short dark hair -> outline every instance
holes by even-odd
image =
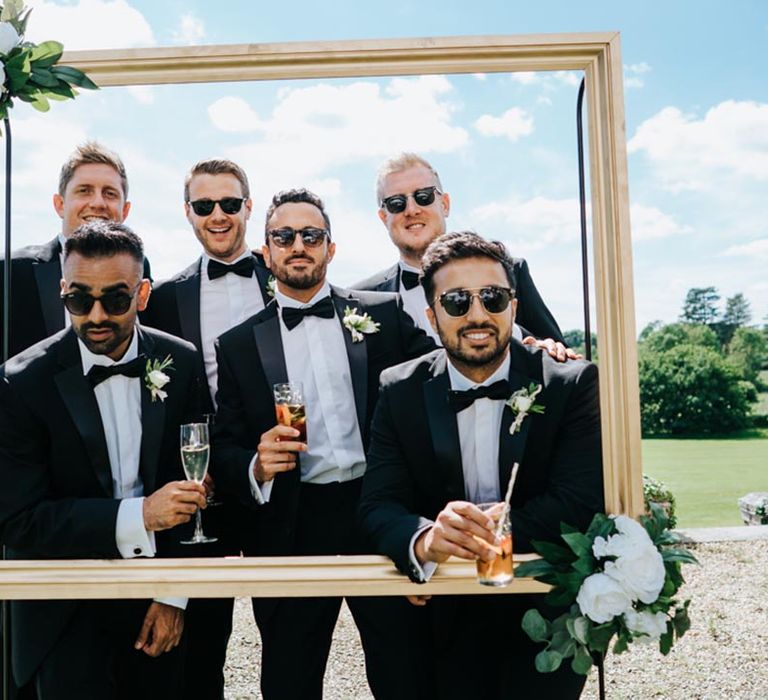
[[[184,185],[184,201],[189,202],[189,185],[194,176],[202,174],[216,175],[221,174],[230,174],[236,177],[241,186],[243,197],[247,200],[250,196],[249,184],[246,173],[242,168],[232,161],[227,159],[216,159],[212,158],[200,161],[193,166],[185,178]]]
[[[111,257],[118,254],[128,254],[140,264],[144,263],[144,253],[142,240],[128,227],[120,223],[104,221],[93,221],[80,226],[66,239],[64,248],[65,258],[74,253],[78,254],[85,258],[92,258]]]
[[[460,231],[443,234],[431,243],[422,257],[422,270],[420,278],[428,304],[433,307],[435,290],[433,280],[434,276],[439,269],[454,260],[484,257],[497,261],[503,266],[514,296],[516,282],[513,266],[513,261],[502,242],[486,240],[474,231]]]
[[[58,191],[60,196],[64,196],[67,186],[78,167],[88,164],[105,164],[115,169],[121,180],[124,198],[128,198],[128,181],[125,167],[120,157],[114,152],[95,141],[88,141],[76,147],[75,151],[71,154],[62,166],[60,171]]]
[[[305,188],[292,188],[294,189],[283,190],[274,195],[266,213],[265,222],[265,239],[267,239],[267,228],[270,220],[274,214],[276,209],[282,205],[288,203],[308,203],[316,207],[320,212],[323,218],[328,234],[329,241],[331,237],[331,226],[329,217],[325,209],[323,202],[319,196],[310,191]]]

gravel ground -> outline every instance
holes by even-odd
[[[691,546],[702,566],[684,566],[687,583],[681,593],[691,599],[692,628],[665,659],[656,647],[635,645],[623,656],[610,655],[606,662],[606,696],[611,700],[644,700],[650,697],[677,700],[755,700],[768,698],[768,541],[710,543]],[[348,610],[344,606],[335,633],[325,684],[325,697],[332,700],[372,698],[365,680],[363,657],[357,632]],[[259,641],[248,600],[237,600],[234,631],[230,643],[226,672],[228,700],[259,697]],[[581,697],[587,699],[598,698],[597,679],[593,671]]]

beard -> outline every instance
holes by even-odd
[[[463,326],[450,335],[441,328],[439,322],[437,322],[440,339],[447,354],[455,364],[474,368],[497,363],[505,354],[510,344],[512,332],[511,324],[505,335],[500,335],[497,327],[490,324],[470,324]],[[487,347],[483,349],[475,349],[465,346],[462,335],[473,330],[491,332],[491,338]]]
[[[327,267],[327,261],[324,257],[321,262],[316,262],[309,257],[297,255],[287,259],[282,265],[272,265],[272,271],[276,279],[289,288],[302,290],[309,289],[322,283],[325,279]],[[288,265],[289,262],[295,260],[304,260],[313,265],[304,271],[292,270]]]
[[[102,355],[106,355],[112,352],[116,349],[126,340],[130,338],[134,328],[130,325],[126,330],[121,328],[118,324],[108,321],[103,323],[97,324],[86,322],[74,329],[77,336],[93,354]],[[114,333],[110,338],[100,341],[95,341],[88,336],[88,330],[109,329]]]

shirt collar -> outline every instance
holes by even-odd
[[[64,249],[66,240],[66,238],[63,233],[59,233],[57,237],[58,240],[61,248],[61,255],[65,254],[64,253]]]
[[[401,271],[407,271],[412,272],[417,274],[421,273],[421,267],[414,267],[410,265],[402,260],[398,260],[398,264]]]
[[[329,282],[326,280],[314,296],[308,302],[300,302],[281,293],[277,287],[275,289],[275,297],[280,307],[297,308],[305,308],[310,306],[324,298],[325,297],[330,296],[331,291]]]
[[[487,386],[497,381],[509,378],[510,362],[510,353],[507,351],[507,356],[497,370],[482,383],[475,383],[460,372],[454,365],[448,356],[447,366],[451,387],[454,390],[463,391],[480,386]]]
[[[134,359],[138,356],[138,334],[134,328],[133,336],[126,351],[122,357],[116,361],[103,354],[96,354],[91,352],[82,341],[78,337],[78,342],[83,370],[83,374],[87,375],[90,370],[94,365],[109,366],[130,361]]]

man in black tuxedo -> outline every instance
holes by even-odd
[[[365,464],[365,450],[381,370],[392,364],[424,353],[436,347],[404,314],[398,295],[349,291],[332,286],[326,281],[326,270],[335,253],[329,219],[319,198],[306,190],[290,190],[276,194],[268,210],[264,256],[276,280],[275,300],[256,316],[222,335],[218,340],[219,382],[213,465],[216,482],[258,513],[257,525],[244,540],[244,553],[259,556],[353,554],[365,552],[354,521]],[[267,700],[322,698],[323,675],[342,598],[254,599],[253,608],[262,639],[262,693]],[[376,698],[422,698],[415,651],[420,612],[410,608],[404,599],[351,598],[347,601],[362,637],[369,682]],[[276,424],[273,384],[288,382],[303,382],[308,442],[298,442],[299,430]]]
[[[53,195],[53,207],[62,221],[61,233],[46,244],[28,246],[12,253],[11,288],[12,305],[9,322],[9,357],[64,328],[66,315],[59,300],[59,283],[62,277],[62,262],[64,241],[80,226],[93,220],[124,221],[130,210],[127,179],[125,167],[118,155],[95,142],[88,142],[77,147],[61,168],[58,192]],[[4,272],[4,260],[0,257],[0,347],[2,347],[3,312],[2,295]],[[144,276],[151,279],[149,264],[144,262]]]
[[[3,365],[0,386],[0,477],[5,485],[0,496],[0,536],[12,558],[112,558],[163,555],[181,551],[175,526],[186,522],[205,501],[203,486],[183,479],[179,450],[179,425],[199,419],[202,380],[197,354],[190,344],[163,333],[136,326],[136,313],[146,306],[151,282],[142,276],[143,247],[137,236],[120,223],[90,222],[67,237],[61,292],[72,326],[32,346]],[[13,672],[18,686],[33,681],[39,699],[173,697],[178,693],[180,657],[175,649],[182,635],[184,598],[153,601],[79,600],[13,602],[12,607]],[[155,362],[172,360],[165,377],[148,375]]]
[[[236,163],[225,159],[207,159],[194,165],[185,179],[184,198],[185,213],[204,252],[194,263],[176,275],[155,285],[148,307],[141,317],[143,323],[181,337],[195,345],[203,358],[212,405],[217,390],[217,370],[214,341],[223,332],[261,311],[270,300],[267,287],[270,274],[261,255],[252,253],[247,247],[245,238],[252,207],[247,176]],[[190,697],[223,698],[225,657],[232,626],[233,598],[225,599],[195,599],[189,602],[185,621],[186,652],[185,675],[186,695]],[[218,537],[218,542],[199,546],[190,556],[215,556],[238,555],[240,551],[238,530],[246,526],[247,519],[239,503],[221,500],[221,495],[215,495],[218,502],[205,513],[206,534]]]
[[[603,506],[600,429],[596,366],[583,361],[558,363],[542,350],[525,347],[510,337],[516,309],[514,266],[501,243],[486,241],[476,234],[463,232],[439,237],[424,253],[422,282],[430,305],[427,313],[445,348],[383,372],[380,396],[373,422],[360,510],[363,527],[378,551],[392,558],[399,570],[418,582],[426,580],[438,564],[452,555],[468,559],[494,559],[492,523],[475,504],[502,501],[514,462],[521,463],[511,502],[512,538],[516,552],[530,552],[532,539],[558,539],[561,521],[582,529]],[[437,684],[433,695],[441,698],[578,697],[584,679],[564,668],[556,674],[539,674],[534,667],[536,648],[519,628],[523,611],[541,603],[537,595],[500,596],[448,596],[413,600],[430,611]],[[543,387],[535,402],[545,411],[524,417],[520,431],[510,434],[514,411],[505,402],[512,392],[533,384]]]
[[[439,342],[438,336],[429,323],[425,310],[428,305],[418,279],[423,254],[431,242],[446,232],[446,219],[449,215],[451,202],[449,194],[445,192],[437,172],[426,160],[413,153],[402,153],[385,161],[379,169],[376,188],[379,216],[401,257],[396,264],[355,285],[355,289],[400,293],[405,308],[417,325]],[[547,339],[542,343],[552,355],[562,361],[577,356],[565,348],[561,330],[535,287],[525,259],[511,259],[517,280],[518,313],[513,336],[527,344],[536,344],[536,338]]]

